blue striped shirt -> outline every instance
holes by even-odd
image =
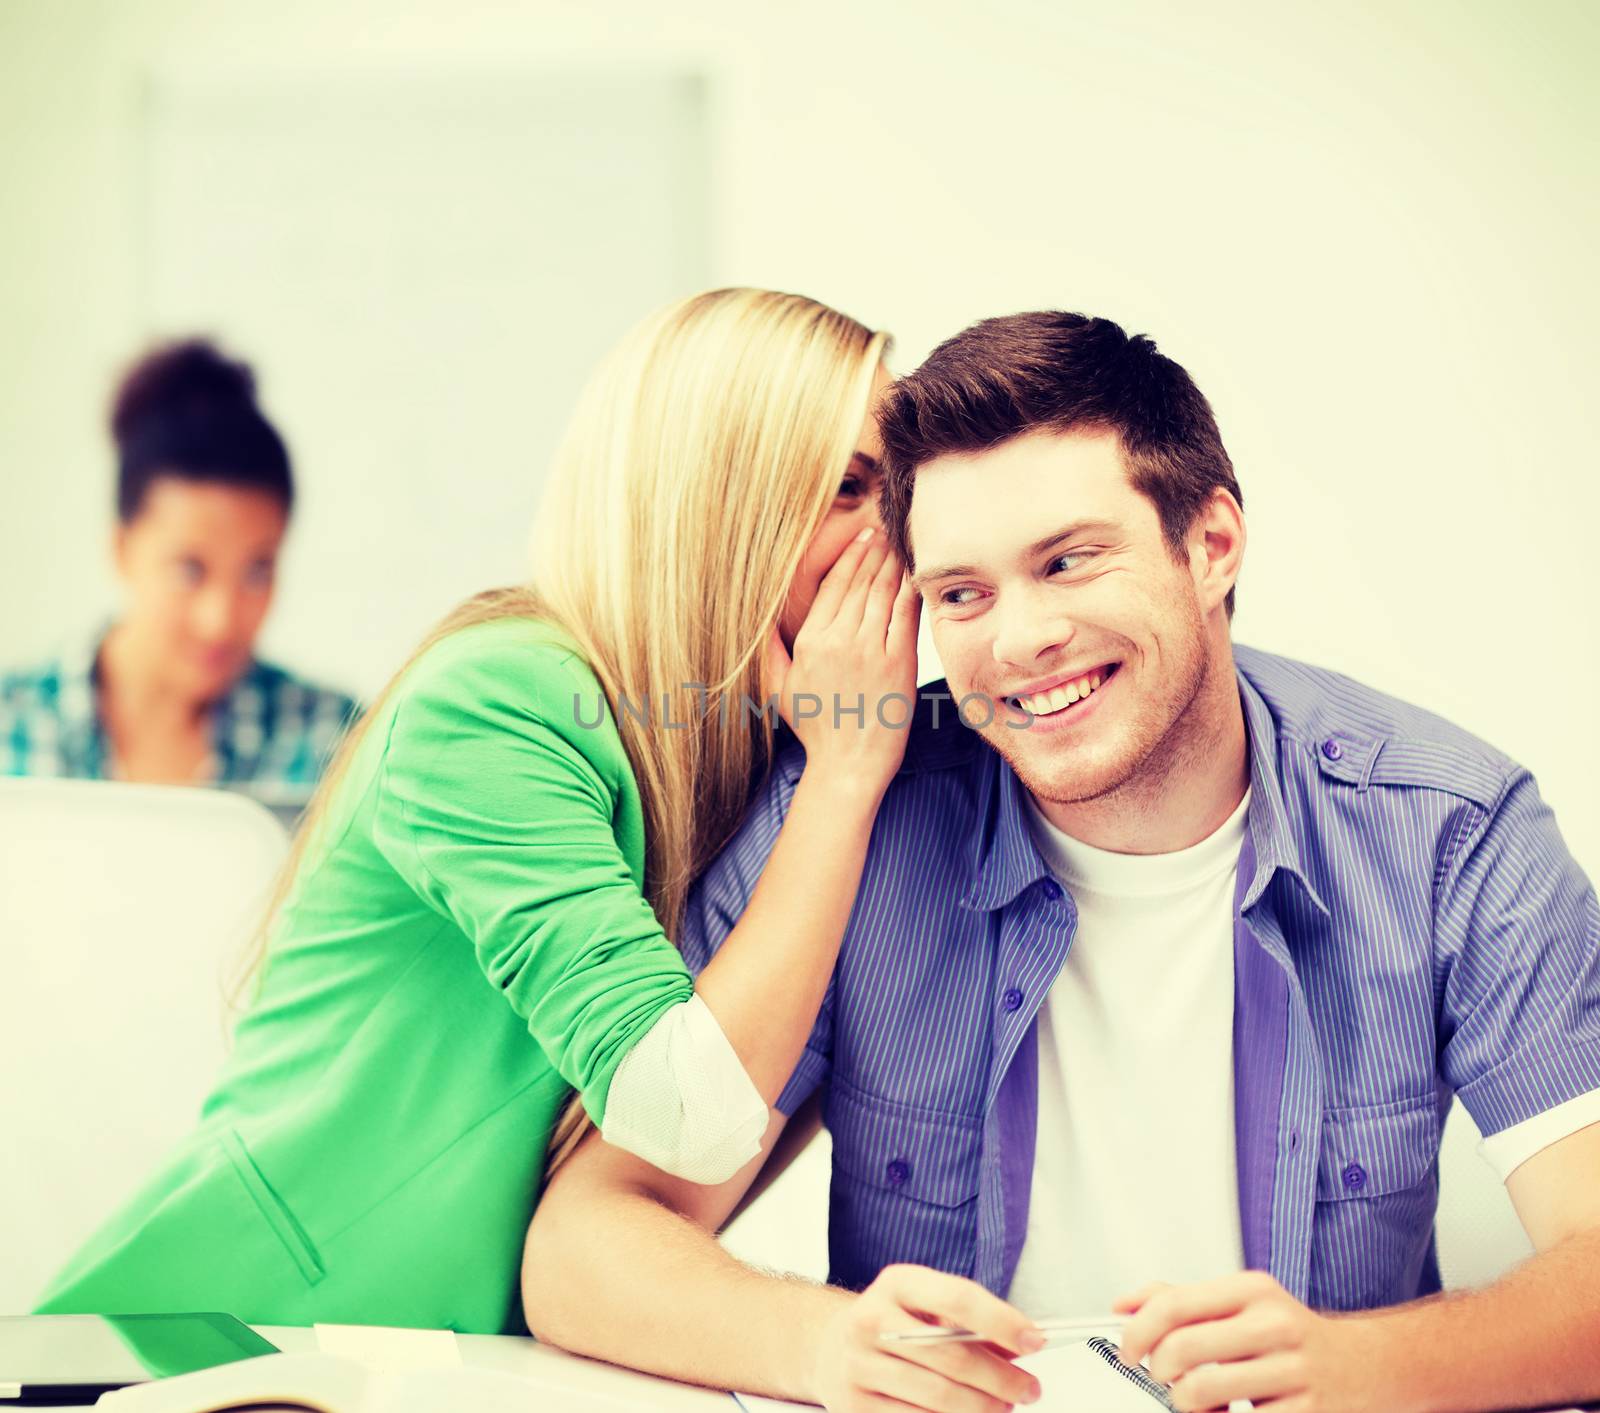
[[[1235,898],[1233,1055],[1239,1200],[1246,1261],[1317,1309],[1359,1309],[1399,1302],[1440,1288],[1433,1234],[1442,1118],[1456,1094],[1487,1136],[1600,1086],[1600,908],[1528,773],[1488,745],[1436,717],[1332,673],[1245,648],[1235,649],[1253,785]],[[832,1280],[859,1289],[889,1263],[914,1262],[972,1277],[1002,1296],[1009,1287],[1026,1234],[1038,1099],[1035,1016],[1074,939],[1075,905],[1040,858],[1027,822],[1023,787],[1004,760],[961,724],[938,683],[924,690],[902,768],[883,801],[834,976],[808,1046],[778,1105],[789,1114],[817,1090],[834,1149],[829,1238]],[[702,967],[739,918],[775,841],[805,758],[791,738],[738,834],[696,886],[681,939],[692,966]]]
[[[211,754],[205,772],[206,782],[250,795],[287,816],[304,809],[344,728],[360,710],[355,700],[341,692],[313,685],[270,663],[254,660],[210,711]],[[93,779],[112,778],[112,753],[100,714],[97,661],[103,629],[70,645],[59,656],[33,668],[0,673],[0,776],[36,776]]]

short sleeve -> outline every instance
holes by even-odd
[[[1444,860],[1435,918],[1435,952],[1446,968],[1440,1020],[1440,1069],[1486,1137],[1600,1087],[1600,915],[1594,887],[1571,856],[1532,777],[1520,769],[1512,775],[1494,808],[1461,836],[1453,857]]]
[[[420,899],[470,938],[483,974],[521,1017],[555,1069],[581,1094],[590,1116],[602,1123],[611,1079],[621,1060],[666,1011],[693,995],[692,980],[643,893],[612,827],[618,792],[595,730],[586,738],[571,712],[562,720],[559,651],[511,631],[475,630],[478,641],[434,650],[402,683],[378,776],[373,827],[376,846]]]
[[[795,791],[804,758],[798,746],[791,742],[778,756],[766,784],[751,805],[737,833],[693,887],[687,903],[679,941],[683,957],[695,974],[704,969],[743,915],[777,839]],[[830,1066],[834,985],[831,979],[813,1029],[795,1069],[775,1103],[776,1109],[791,1116],[825,1079]]]

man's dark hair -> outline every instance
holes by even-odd
[[[942,455],[980,453],[1026,433],[1105,429],[1117,433],[1133,487],[1155,504],[1170,551],[1182,560],[1188,531],[1216,487],[1224,487],[1242,506],[1242,495],[1209,404],[1182,367],[1161,354],[1150,337],[1130,337],[1112,320],[1062,312],[1033,312],[983,320],[941,344],[915,372],[892,387],[878,414],[886,451],[881,508],[887,535],[906,564],[912,563],[907,524],[918,467]],[[1231,589],[1225,605],[1231,616],[1235,599]]]
[[[142,511],[150,486],[162,476],[263,491],[278,499],[287,514],[292,507],[294,492],[290,458],[282,438],[256,405],[254,376],[247,364],[229,358],[204,339],[187,339],[150,350],[124,374],[113,397],[109,423],[118,454],[117,511],[120,522],[129,523]]]

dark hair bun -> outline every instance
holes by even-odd
[[[247,364],[223,356],[208,340],[188,339],[155,348],[135,363],[123,377],[112,400],[110,424],[112,435],[119,444],[126,442],[145,419],[203,407],[255,408],[255,377]]]
[[[293,478],[287,447],[256,404],[256,380],[249,365],[226,356],[207,340],[190,338],[157,347],[140,358],[122,378],[112,399],[109,422],[118,457],[117,506],[119,518],[126,524],[141,512],[150,485],[162,476],[265,491],[279,499],[287,513],[293,502]]]

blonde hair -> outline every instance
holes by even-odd
[[[470,625],[510,616],[540,617],[558,625],[574,640],[603,688],[640,791],[646,838],[645,893],[668,937],[676,938],[691,882],[730,838],[771,755],[772,720],[743,709],[743,699],[761,700],[764,651],[810,539],[831,503],[853,449],[888,338],[811,299],[763,290],[723,289],[685,299],[642,321],[604,359],[581,396],[552,468],[536,529],[532,582],[469,599],[433,629],[342,744],[312,802],[263,923],[240,992],[265,961],[267,935],[366,730],[411,665],[437,642]],[[552,1136],[548,1174],[572,1151],[587,1125],[581,1103],[570,1101]],[[667,708],[684,729],[660,729]],[[619,710],[622,700],[650,704],[648,711]]]

